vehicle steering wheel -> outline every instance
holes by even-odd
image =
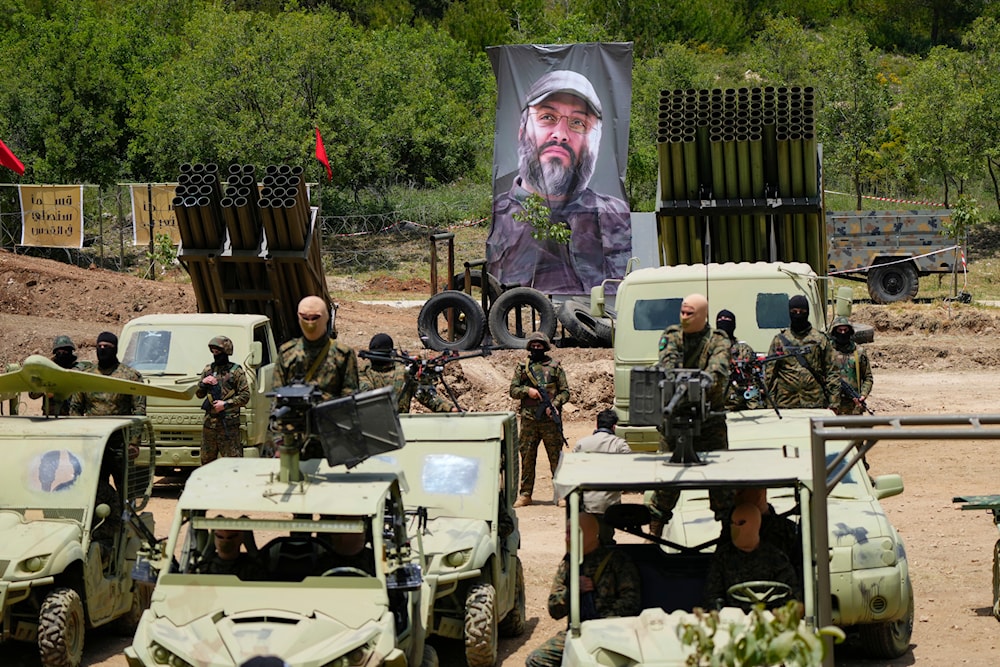
[[[359,568],[351,566],[339,566],[327,570],[320,576],[350,576],[371,577],[372,575]]]
[[[727,589],[727,596],[739,602],[753,604],[762,603],[766,606],[774,602],[778,602],[792,597],[792,590],[790,586],[782,582],[770,580],[755,580],[734,584]]]

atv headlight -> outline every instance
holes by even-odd
[[[888,538],[880,538],[857,544],[852,547],[852,568],[856,570],[877,568],[894,566],[897,562],[896,547],[894,541]]]
[[[167,665],[170,667],[193,667],[189,663],[161,645],[154,642],[151,646],[151,652],[154,662],[161,665]]]
[[[372,642],[368,642],[363,645],[356,648],[342,656],[325,665],[324,667],[357,667],[365,664],[369,657],[372,650]]]
[[[604,648],[598,648],[593,654],[594,659],[597,664],[609,667],[632,667],[637,664],[634,660],[617,652]]]
[[[43,570],[50,555],[47,555],[31,557],[20,562],[19,569],[28,573],[36,573]]]
[[[472,553],[472,549],[466,549],[449,553],[444,559],[445,564],[451,567],[456,568],[460,567],[469,561]]]

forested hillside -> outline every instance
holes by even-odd
[[[312,158],[315,126],[322,130],[334,177],[323,196],[327,214],[385,210],[399,204],[400,192],[476,183],[468,192],[488,211],[495,85],[484,47],[495,44],[634,41],[633,104],[627,186],[633,210],[652,210],[655,196],[657,107],[661,89],[811,85],[818,101],[817,130],[824,147],[825,187],[850,193],[844,205],[860,205],[859,194],[929,199],[954,204],[963,192],[976,197],[984,209],[996,209],[1000,163],[1000,8],[990,0],[679,0],[675,2],[574,0],[283,0],[0,0],[0,136],[28,168],[20,183],[110,183],[175,181],[181,162],[304,164],[316,181],[321,169]],[[0,182],[18,182],[15,173],[0,169]]]

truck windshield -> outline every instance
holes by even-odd
[[[679,312],[683,298],[637,299],[633,312],[633,328],[638,331],[661,331],[672,325],[679,324]],[[773,293],[761,293],[756,294],[755,309],[756,329],[780,329],[789,327],[788,303],[789,295],[783,292]],[[708,323],[714,326],[714,314]]]
[[[220,332],[218,327],[202,326],[186,326],[167,329],[135,329],[127,341],[121,361],[142,373],[156,373],[187,376],[198,375],[207,364],[213,361],[207,346],[210,339],[223,333],[234,339],[234,343],[240,344],[233,336],[233,332]]]

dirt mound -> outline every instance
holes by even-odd
[[[995,334],[1000,328],[1000,312],[972,305],[956,303],[940,303],[936,304],[897,304],[885,306],[865,305],[858,305],[854,308],[852,320],[872,325],[877,332],[890,333],[936,333]]]

